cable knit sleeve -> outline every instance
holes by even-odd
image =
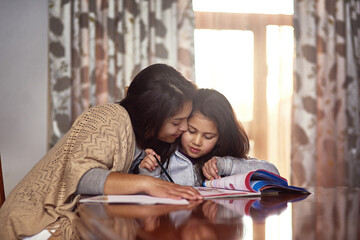
[[[119,171],[127,174],[134,156],[135,137],[129,116],[125,109],[117,104],[96,105],[79,116],[70,129],[59,141],[32,169],[10,193],[0,211],[0,239],[16,239],[36,234],[51,224],[71,224],[74,218],[72,211],[76,206],[80,196],[76,194],[78,184],[83,175],[91,169],[99,168],[108,171]],[[99,185],[103,184],[100,180]]]

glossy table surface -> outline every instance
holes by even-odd
[[[309,187],[310,195],[293,195],[289,194],[283,195],[252,198],[234,198],[210,200],[199,202],[193,202],[188,205],[145,205],[111,204],[92,203],[79,205],[77,211],[78,218],[76,222],[77,233],[84,239],[148,239],[193,240],[202,239],[206,240],[219,239],[334,239],[360,239],[360,189],[339,187],[335,188],[317,187]]]

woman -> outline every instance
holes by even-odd
[[[65,135],[33,168],[8,196],[0,211],[0,239],[10,239],[21,238],[34,235],[45,229],[61,227],[63,238],[71,238],[72,231],[68,228],[74,217],[73,210],[80,196],[78,193],[92,194],[85,189],[92,189],[93,180],[97,178],[99,169],[107,174],[100,188],[99,193],[110,194],[130,194],[144,192],[152,196],[176,198],[201,199],[200,194],[192,188],[177,185],[147,176],[133,175],[127,174],[133,160],[143,155],[134,149],[154,148],[165,157],[172,153],[175,140],[187,129],[187,119],[192,109],[192,100],[196,92],[196,87],[172,67],[162,64],[154,64],[141,71],[130,84],[127,95],[119,104],[106,104],[93,107],[78,117],[70,129]]]

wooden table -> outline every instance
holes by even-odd
[[[76,226],[81,237],[85,239],[129,239],[190,240],[205,239],[203,240],[222,239],[226,240],[237,239],[346,239],[360,239],[360,189],[342,188],[310,187],[311,195],[285,195],[256,198],[243,198],[208,200],[201,202],[193,202],[189,205],[182,206],[176,205],[147,205],[105,204],[96,203],[86,204],[80,204],[77,210],[78,218]]]

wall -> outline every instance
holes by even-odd
[[[15,186],[46,152],[47,116],[47,90],[48,86],[47,79],[47,36],[48,14],[47,10],[48,4],[46,0],[1,0],[0,3],[0,148],[6,195],[8,195]]]

